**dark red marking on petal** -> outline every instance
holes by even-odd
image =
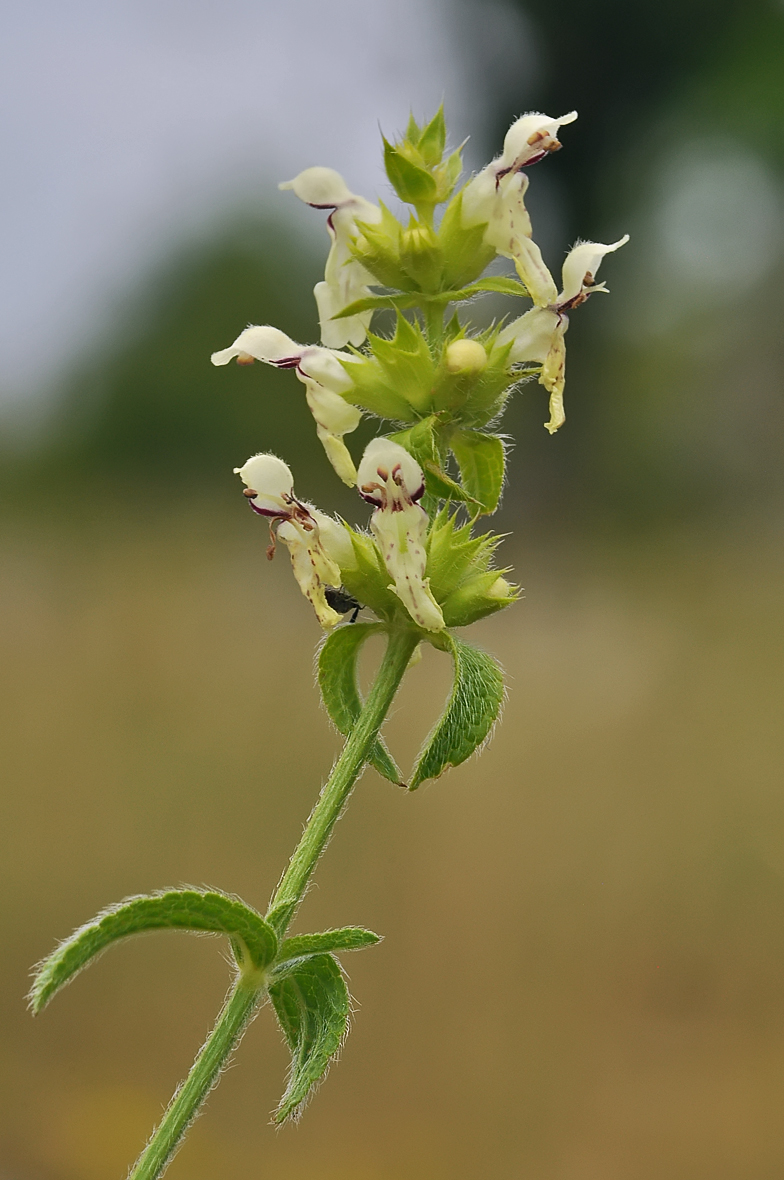
[[[254,513],[269,518],[281,520],[286,520],[290,519],[290,514],[284,511],[271,509],[267,508],[263,508],[253,502],[253,500],[249,499],[249,504]]]

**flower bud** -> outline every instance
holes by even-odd
[[[520,591],[503,577],[490,570],[467,578],[454,592],[446,597],[442,604],[443,615],[447,626],[451,627],[468,625],[503,609],[517,600]]]
[[[463,338],[454,341],[447,347],[445,355],[446,370],[451,373],[478,374],[487,366],[487,354],[483,346],[477,341]]]
[[[414,279],[422,290],[438,289],[443,267],[443,258],[433,230],[427,224],[412,222],[401,236],[400,261],[407,274]]]

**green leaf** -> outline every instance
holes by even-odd
[[[31,1007],[36,1014],[49,1002],[53,995],[113,942],[131,935],[158,929],[179,929],[227,934],[243,956],[247,954],[254,968],[263,968],[273,960],[277,951],[277,938],[274,931],[257,912],[240,901],[215,891],[176,890],[148,896],[133,897],[103,912],[68,938],[37,968],[30,996]]]
[[[494,292],[512,296],[530,298],[529,294],[524,285],[514,278],[505,276],[487,276],[470,285],[475,292]]]
[[[437,305],[464,301],[484,292],[492,292],[516,296],[529,297],[526,288],[514,279],[501,276],[489,276],[462,288],[431,293],[417,292],[407,292],[400,294],[369,296],[355,301],[334,315],[333,319],[345,318],[368,310],[389,309],[406,309],[429,303]]]
[[[435,434],[438,423],[437,417],[432,415],[421,420],[415,426],[389,436],[411,453],[423,469],[427,492],[438,499],[453,500],[476,505],[477,508],[482,507],[457,482],[442,469]]]
[[[410,789],[414,790],[427,779],[436,778],[446,770],[463,762],[486,740],[499,713],[504,694],[503,675],[498,663],[488,654],[458,639],[448,633],[441,637],[446,640],[454,660],[454,683],[444,713],[429,736],[421,753],[412,777]]]
[[[479,501],[475,500],[463,487],[443,470],[437,462],[426,458],[422,463],[427,491],[438,498],[451,501],[458,501],[481,508]]]
[[[530,297],[526,289],[516,280],[502,276],[488,276],[459,289],[443,291],[425,296],[420,296],[421,299],[437,304],[464,301],[484,292],[494,292],[509,295]]]
[[[360,927],[347,927],[319,933],[295,936],[286,940],[281,944],[275,967],[276,973],[287,966],[289,962],[298,960],[302,957],[336,951],[361,949],[367,946],[374,945],[380,941],[380,937],[371,931]]]
[[[409,293],[369,296],[356,300],[330,318],[335,319],[346,318],[369,310],[392,309],[408,309],[419,305],[427,298],[419,292]]]
[[[429,167],[434,167],[440,163],[443,155],[446,139],[446,128],[442,103],[433,119],[423,129],[416,144],[425,164]]]
[[[318,661],[318,680],[325,706],[334,724],[341,733],[348,736],[356,722],[362,707],[357,681],[356,667],[358,655],[361,647],[369,636],[384,631],[383,625],[370,623],[355,623],[339,627],[328,636],[320,651]],[[402,785],[402,774],[391,757],[382,739],[377,738],[368,759],[381,776],[398,785]]]
[[[384,137],[384,161],[387,175],[397,194],[404,201],[414,205],[435,203],[437,191],[436,181],[428,171],[408,159],[397,147],[392,145]]]
[[[501,437],[472,430],[455,430],[450,439],[450,447],[459,465],[462,483],[467,492],[481,505],[483,514],[493,513],[497,508],[503,486],[505,470],[505,453]]]
[[[270,997],[292,1056],[291,1070],[287,1087],[274,1117],[275,1123],[281,1123],[296,1113],[311,1089],[324,1075],[332,1058],[337,1052],[347,1031],[350,1011],[350,998],[339,965],[330,954],[321,954],[302,961],[300,965],[283,979],[269,987]]]

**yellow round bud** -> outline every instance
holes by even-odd
[[[459,339],[454,341],[447,347],[445,357],[447,370],[452,373],[479,373],[484,369],[487,363],[487,353],[483,347],[478,341],[467,339]]]
[[[511,596],[513,592],[513,588],[507,580],[503,576],[499,576],[486,592],[487,597],[491,599],[502,599]]]
[[[437,248],[437,243],[432,230],[427,225],[416,223],[407,228],[403,233],[401,239],[401,254],[414,255],[427,253]]]

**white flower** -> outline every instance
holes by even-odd
[[[444,628],[443,615],[430,590],[429,579],[425,579],[426,555],[427,515],[417,502],[425,490],[422,470],[417,462],[403,447],[388,438],[376,438],[366,448],[358,470],[358,489],[363,498],[376,507],[369,525],[379,545],[386,568],[394,583],[390,588],[396,593],[415,622],[425,630],[437,631]]]
[[[352,571],[357,569],[357,560],[352,541],[350,531],[343,521],[328,515],[313,507],[311,513],[318,524],[321,543],[328,556],[340,567],[341,571]]]
[[[503,153],[489,166],[495,170],[496,177],[535,163],[562,146],[557,138],[560,127],[574,122],[578,118],[576,110],[556,119],[540,113],[532,112],[517,119],[510,127],[505,137]]]
[[[292,368],[305,386],[307,402],[316,422],[318,436],[335,471],[349,487],[356,483],[356,469],[343,439],[344,434],[354,431],[361,421],[361,411],[347,402],[341,395],[353,386],[341,362],[355,359],[349,354],[344,354],[319,346],[303,346],[293,341],[282,332],[272,326],[251,326],[243,331],[231,347],[212,354],[212,364],[224,365],[234,358],[242,365],[260,360],[279,368]]]
[[[499,335],[497,343],[502,346],[511,343],[510,363],[537,362],[543,366],[539,380],[550,393],[550,421],[544,425],[553,434],[565,421],[563,398],[565,379],[565,333],[568,327],[568,311],[586,301],[591,293],[606,290],[604,283],[595,283],[595,275],[605,255],[616,250],[628,242],[630,236],[626,235],[611,245],[588,242],[577,243],[566,257],[562,269],[562,290],[558,294],[552,278],[533,243],[545,276],[541,277],[536,269],[531,269],[529,290],[536,306],[506,327]]]
[[[577,119],[576,111],[557,119],[540,114],[525,115],[512,124],[504,140],[504,151],[467,184],[462,193],[462,223],[467,228],[487,222],[484,241],[501,255],[513,259],[524,283],[529,270],[537,273],[540,282],[544,282],[543,265],[537,251],[530,252],[531,224],[524,202],[529,177],[519,169],[537,162],[549,153],[559,149],[561,145],[557,138],[558,128]],[[557,292],[553,286],[553,298]]]
[[[310,505],[297,500],[293,491],[293,479],[290,469],[282,460],[271,454],[254,455],[240,468],[234,469],[246,485],[246,495],[253,511],[270,519],[271,544],[266,553],[271,559],[274,555],[276,540],[283,542],[289,550],[294,574],[302,592],[310,601],[323,628],[333,628],[342,617],[327,603],[324,586],[340,587],[342,579],[339,566],[327,550],[322,532],[338,524]]]
[[[338,320],[332,318],[355,301],[373,294],[367,284],[375,282],[374,277],[351,255],[350,242],[360,234],[356,222],[378,223],[382,213],[378,206],[351,192],[340,174],[333,169],[322,167],[312,167],[305,170],[292,180],[279,185],[279,189],[291,189],[301,200],[315,208],[332,210],[326,222],[332,243],[325,269],[325,279],[314,288],[321,326],[322,342],[330,348],[340,348],[348,344],[359,346],[365,339],[372,315],[368,312]]]

